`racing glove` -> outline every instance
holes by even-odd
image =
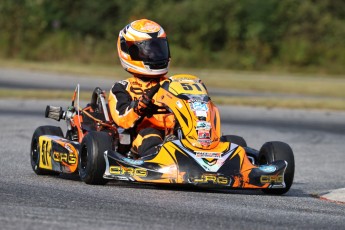
[[[146,94],[143,94],[139,99],[132,102],[132,106],[134,110],[137,114],[141,116],[145,115],[149,117],[152,116],[151,107],[154,103],[154,100],[149,98],[148,97]]]

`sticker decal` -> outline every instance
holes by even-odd
[[[199,130],[198,135],[198,139],[202,139],[200,140],[206,139],[210,139],[210,132],[207,130]]]
[[[207,112],[202,110],[196,110],[195,113],[196,116],[199,117],[207,117]]]
[[[209,145],[211,142],[210,138],[210,134],[209,130],[198,130],[198,142],[202,145]]]
[[[177,102],[176,100],[176,105],[181,109],[183,107],[182,103],[178,100]]]
[[[211,124],[209,122],[203,121],[197,121],[196,130],[210,130],[211,128]]]
[[[260,181],[262,184],[269,183],[283,183],[284,181],[284,179],[282,175],[263,175],[260,177]]]
[[[191,183],[202,184],[207,184],[222,185],[226,185],[230,186],[232,182],[232,179],[221,175],[211,174],[203,174],[199,177],[193,178],[189,178],[189,180]]]
[[[77,162],[77,158],[73,152],[67,153],[54,151],[53,154],[53,159],[55,162],[64,163],[70,165],[75,165]]]
[[[195,102],[191,102],[190,105],[191,109],[195,111],[206,111],[207,113],[208,109],[208,108],[207,104],[201,101],[193,101]]]
[[[196,152],[196,157],[199,158],[211,158],[220,159],[222,154],[221,152]]]
[[[129,164],[134,165],[140,165],[144,164],[144,161],[140,160],[136,160],[124,157],[120,159],[124,160],[123,161]]]
[[[263,165],[259,166],[259,169],[264,172],[268,173],[272,173],[272,172],[276,171],[277,167],[276,169],[276,166],[272,165]]]
[[[148,173],[148,172],[146,169],[142,168],[124,167],[120,166],[110,166],[109,168],[109,172],[111,175],[124,176],[132,176],[143,177],[147,177]]]
[[[124,86],[125,86],[129,83],[128,82],[124,80],[120,80],[119,82],[118,80],[118,83],[123,85]]]

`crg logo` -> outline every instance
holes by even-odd
[[[283,176],[279,175],[278,176],[276,175],[264,175],[260,177],[260,181],[262,184],[269,183],[283,183]]]
[[[146,169],[138,168],[133,168],[129,167],[125,168],[120,166],[111,166],[109,169],[110,174],[115,175],[127,175],[131,176],[146,177],[148,173]]]
[[[208,183],[209,185],[209,183],[217,185],[229,185],[231,181],[229,178],[223,176],[213,175],[209,175],[205,174],[198,178],[194,178],[190,180],[195,183],[199,183],[203,184]]]

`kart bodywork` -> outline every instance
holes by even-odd
[[[61,107],[47,106],[46,116],[56,120],[65,119],[67,123],[67,135],[57,135],[60,131],[49,131],[49,128],[42,128],[34,133],[31,148],[31,161],[34,171],[38,174],[46,174],[50,172],[61,173],[78,173],[83,181],[90,184],[104,184],[110,179],[134,182],[176,184],[189,184],[199,186],[250,189],[262,189],[265,193],[278,194],[286,193],[292,185],[294,173],[294,157],[291,149],[287,144],[280,142],[268,142],[258,151],[248,147],[242,137],[230,135],[222,136],[220,119],[218,110],[211,100],[203,83],[197,77],[185,74],[173,76],[152,88],[148,95],[161,105],[153,107],[151,116],[165,113],[165,117],[174,116],[175,120],[174,128],[165,130],[166,137],[163,143],[157,147],[157,152],[152,155],[136,158],[128,155],[133,135],[117,126],[109,116],[107,105],[104,92],[97,87],[94,92],[90,104],[82,109],[74,104],[79,93],[77,88],[73,97],[72,104],[65,113]]]
[[[189,184],[198,185],[221,186],[232,188],[285,188],[284,177],[284,172],[287,166],[286,161],[280,160],[267,165],[259,166],[254,166],[247,157],[244,148],[228,142],[223,142],[221,148],[210,151],[196,151],[186,148],[181,140],[175,140],[164,144],[156,156],[149,160],[137,160],[129,159],[113,151],[105,151],[106,167],[104,178],[111,179],[142,182],[163,183]]]

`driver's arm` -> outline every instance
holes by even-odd
[[[121,127],[125,129],[132,128],[135,124],[135,123],[140,117],[135,111],[133,107],[134,102],[131,96],[128,92],[127,89],[129,88],[129,84],[131,84],[127,81],[120,81],[115,83],[110,91],[109,99],[109,107],[111,115],[116,124]]]

